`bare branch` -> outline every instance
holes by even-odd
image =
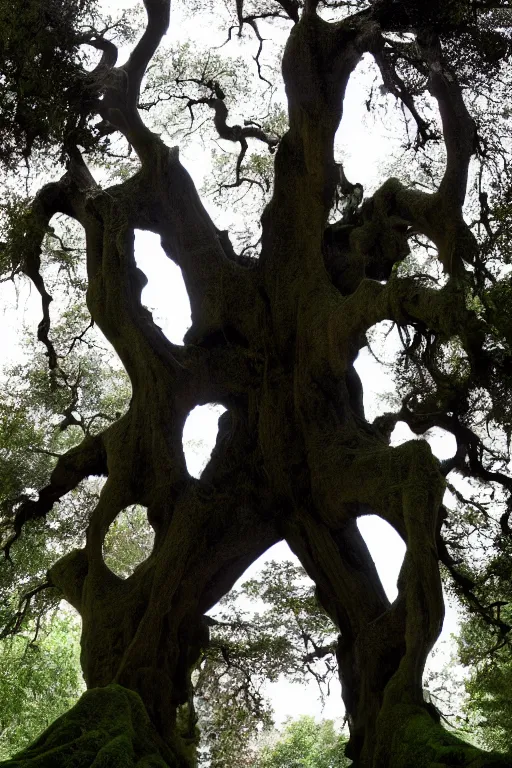
[[[92,318],[84,330],[79,334],[73,338],[66,354],[69,355],[73,349],[76,343],[82,341],[86,333],[94,326],[94,322]]]
[[[324,646],[316,647],[314,651],[308,654],[303,657],[303,661],[306,665],[318,659],[323,658],[328,655],[335,655],[338,647],[338,642],[336,641]]]
[[[265,143],[272,152],[279,142],[279,138],[267,135],[261,128],[253,123],[247,122],[244,126],[236,125],[231,126],[227,124],[228,110],[224,100],[224,94],[222,97],[190,99],[187,104],[189,109],[195,105],[200,104],[204,104],[214,110],[214,124],[220,138],[232,142],[242,142],[242,140],[252,138]],[[208,84],[200,82],[201,86]]]
[[[262,73],[261,68],[260,58],[263,48],[263,44],[264,40],[261,35],[256,21],[255,19],[250,19],[246,19],[246,23],[252,28],[257,39],[259,44],[257,53],[254,59],[257,66],[258,75],[259,79],[266,83],[271,89],[273,84],[265,78]]]
[[[6,558],[10,559],[10,549],[20,536],[24,525],[31,520],[45,518],[57,501],[74,488],[86,477],[93,475],[103,475],[107,473],[106,457],[102,435],[87,437],[78,445],[60,456],[50,478],[50,483],[40,491],[37,500],[27,499],[21,503],[15,513],[14,518],[10,523],[14,531],[2,547]]]
[[[391,94],[392,94],[407,107],[415,122],[417,127],[417,135],[415,143],[416,148],[423,147],[429,140],[438,138],[436,132],[431,129],[429,123],[418,113],[413,96],[402,79],[399,75],[386,47],[385,40],[381,37],[372,52],[381,73],[384,85]]]
[[[32,601],[35,596],[44,590],[54,587],[53,583],[50,580],[39,585],[25,594],[21,599],[20,604],[18,609],[11,619],[0,633],[0,640],[1,640],[11,635],[17,634],[20,630],[26,617]],[[31,641],[34,642],[35,638]]]

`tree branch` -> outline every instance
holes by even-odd
[[[150,62],[169,26],[170,6],[170,0],[143,0],[148,19],[145,31],[130,56],[127,62],[122,68],[128,77],[128,106],[135,110],[140,94],[140,86],[148,65]]]
[[[88,79],[93,83],[101,86],[104,76],[113,69],[117,61],[118,54],[118,50],[115,44],[101,36],[84,38],[83,44],[88,45],[102,51],[101,59],[94,69],[88,75]]]
[[[253,124],[247,124],[243,126],[237,125],[231,126],[227,124],[228,110],[223,97],[218,96],[214,98],[207,97],[195,99],[190,99],[186,105],[190,108],[197,104],[205,104],[211,108],[215,113],[214,120],[214,124],[220,138],[232,142],[238,142],[251,138],[256,139],[266,144],[271,151],[279,144],[279,138],[269,136],[260,128]],[[202,85],[209,85],[201,81],[195,81]],[[213,86],[218,88],[218,83]]]
[[[512,627],[490,613],[488,608],[493,606],[484,607],[474,592],[475,583],[466,576],[458,571],[454,566],[454,561],[449,553],[445,543],[440,534],[438,534],[437,543],[439,558],[451,575],[458,590],[467,602],[470,611],[477,613],[488,625],[498,629],[502,637],[511,631]]]
[[[17,634],[22,627],[33,599],[35,596],[44,590],[54,587],[54,584],[50,581],[46,581],[23,595],[20,601],[19,608],[8,622],[0,633],[0,640],[4,639],[9,636]],[[34,642],[35,638],[31,641]]]
[[[380,37],[372,51],[371,51],[382,75],[384,85],[387,89],[392,94],[406,106],[416,123],[418,131],[415,144],[416,148],[424,147],[429,140],[437,138],[437,134],[431,130],[429,124],[417,111],[413,96],[409,91],[406,85],[396,70],[396,68],[389,56],[384,38]]]
[[[120,131],[134,148],[142,161],[151,157],[151,150],[156,144],[161,143],[159,138],[146,127],[141,118],[137,107],[139,100],[141,83],[150,62],[168,28],[170,8],[170,0],[144,0],[147,16],[147,23],[145,31],[126,62],[122,67],[110,70],[105,80],[104,96],[98,105],[98,111],[105,121],[104,129],[108,130],[109,125]]]
[[[160,234],[164,251],[182,270],[192,310],[192,327],[187,336],[188,341],[201,341],[215,333],[230,334],[228,328],[238,328],[238,341],[254,323],[254,315],[248,306],[257,301],[254,289],[255,276],[253,271],[242,267],[228,257],[224,249],[225,237],[220,238],[218,231],[204,207],[190,176],[179,160],[178,146],[170,149],[160,143],[153,153],[152,160],[134,180],[110,192],[111,197],[119,195],[125,213],[130,199],[128,215],[134,226]],[[237,298],[243,292],[250,304],[240,306]]]
[[[301,6],[297,0],[276,0],[283,9],[287,15],[294,23],[298,23],[299,19],[299,10]]]
[[[338,641],[335,641],[327,645],[318,647],[313,651],[303,657],[303,662],[307,664],[317,660],[323,658],[328,655],[335,655],[338,648]]]
[[[51,232],[49,225],[53,216],[58,212],[77,218],[77,199],[83,197],[83,192],[96,186],[77,148],[70,145],[68,148],[69,160],[67,173],[58,181],[45,185],[36,196],[25,221],[25,229],[22,244],[22,271],[31,279],[41,296],[43,317],[38,327],[38,339],[46,346],[50,369],[57,368],[57,355],[49,337],[50,323],[50,315],[49,308],[52,298],[46,289],[43,277],[40,272],[42,245],[45,236]]]
[[[476,127],[466,108],[460,87],[456,79],[455,73],[447,64],[443,57],[440,42],[435,34],[426,30],[418,33],[417,40],[419,48],[429,68],[429,90],[438,102],[443,128],[443,134],[447,155],[446,169],[439,188],[439,193],[445,204],[460,209],[464,202],[466,190],[469,162],[476,149]]]
[[[10,549],[20,536],[24,525],[31,520],[45,518],[52,508],[54,504],[70,491],[77,487],[82,480],[91,475],[103,475],[107,473],[106,457],[102,435],[87,437],[78,445],[60,456],[50,478],[50,483],[40,491],[37,500],[24,500],[17,509],[13,519],[10,523],[14,531],[2,547],[6,558],[10,561]]]

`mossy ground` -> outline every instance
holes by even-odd
[[[118,685],[111,685],[104,688],[91,689],[84,694],[73,708],[57,720],[29,747],[11,759],[0,763],[1,768],[185,768],[187,763],[162,742],[150,722],[142,701],[137,694]]]

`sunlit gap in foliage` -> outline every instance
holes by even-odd
[[[434,455],[441,461],[448,459],[454,456],[457,448],[455,437],[450,433],[440,428],[436,427],[430,429],[422,436],[415,435],[404,422],[398,421],[391,435],[391,445],[396,446],[412,439],[425,439],[429,444]]]
[[[369,515],[358,518],[357,522],[359,530],[365,541],[374,562],[387,597],[392,603],[396,598],[398,593],[397,586],[397,581],[401,566],[405,555],[406,547],[401,537],[388,522],[376,515]]]
[[[147,509],[139,505],[132,505],[121,512],[116,518],[108,530],[103,546],[103,555],[105,563],[114,573],[122,578],[128,578],[141,563],[145,561],[152,551],[154,536],[154,532],[147,520]]]
[[[360,352],[354,364],[355,369],[359,375],[363,387],[364,403],[366,417],[370,422],[377,417],[396,408],[399,404],[394,395],[396,388],[394,384],[392,366],[401,347],[400,340],[396,328],[392,322],[384,321],[371,327],[366,334],[368,344]]]
[[[211,454],[216,442],[218,430],[218,420],[226,409],[218,404],[208,404],[203,406],[197,406],[189,413],[183,429],[183,448],[188,471],[191,476],[198,478],[210,460]]]
[[[337,160],[342,159],[344,170],[350,183],[362,183],[365,196],[369,196],[383,180],[382,156],[390,152],[390,141],[389,132],[385,130],[378,114],[369,112],[370,89],[368,86],[374,79],[378,71],[372,56],[365,55],[350,78],[345,93],[343,115],[336,137],[335,154]]]
[[[274,723],[279,726],[289,718],[297,718],[307,713],[319,719],[332,719],[341,726],[343,714],[340,689],[334,652],[338,631],[326,616],[315,598],[315,586],[286,542],[281,541],[270,548],[247,569],[226,596],[209,612],[212,617],[224,623],[212,629],[213,638],[231,622],[240,634],[238,645],[236,635],[231,638],[234,653],[240,648],[246,648],[248,636],[252,656],[244,657],[243,664],[251,663],[251,683],[272,706]],[[332,645],[332,651],[316,660],[304,658],[314,650],[315,643],[318,648]]]
[[[152,311],[154,320],[161,328],[166,337],[174,344],[183,344],[183,338],[191,323],[191,314],[189,300],[180,268],[166,256],[161,246],[159,236],[150,232],[135,231],[135,256],[137,265],[146,275],[148,282],[142,293],[142,303]]]

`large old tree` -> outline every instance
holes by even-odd
[[[33,0],[18,4],[0,0],[0,33],[2,72],[0,153],[6,181],[25,169],[44,184],[30,202],[16,197],[4,206],[3,273],[28,275],[42,297],[43,315],[37,335],[46,348],[49,382],[69,383],[51,323],[50,292],[43,278],[48,236],[63,243],[62,227],[69,218],[86,233],[87,305],[90,316],[119,357],[132,385],[131,402],[112,422],[90,419],[83,440],[58,457],[48,482],[4,503],[4,551],[15,579],[34,525],[51,516],[91,475],[107,478],[87,521],[86,545],[67,553],[50,568],[48,582],[32,590],[6,631],[20,625],[29,600],[48,587],[75,607],[82,619],[81,662],[89,693],[10,766],[192,766],[195,740],[191,675],[210,634],[206,615],[250,564],[275,542],[285,538],[315,583],[319,603],[339,629],[337,659],[350,732],[347,754],[358,768],[510,765],[510,759],[486,754],[447,733],[421,691],[424,663],[440,632],[444,613],[440,569],[504,647],[510,628],[456,549],[461,522],[442,499],[454,472],[492,490],[495,527],[488,523],[502,570],[506,572],[511,539],[509,495],[512,482],[506,473],[512,382],[512,288],[507,267],[511,186],[507,126],[511,15],[507,2],[392,0],[265,0],[233,4],[231,36],[248,33],[262,43],[261,24],[277,23],[287,39],[281,63],[287,102],[287,122],[282,131],[252,119],[235,126],[228,113],[229,95],[206,67],[182,74],[179,58],[158,53],[170,16],[170,0],[146,0],[143,32],[130,44],[130,23],[105,21],[91,4],[74,0]],[[174,98],[194,115],[197,108],[211,115],[217,135],[240,148],[231,188],[266,187],[247,164],[247,147],[262,146],[273,164],[272,186],[262,216],[259,248],[245,251],[211,220],[180,157],[179,146],[169,146],[155,129],[151,109]],[[377,91],[400,104],[411,131],[406,166],[363,201],[361,185],[349,182],[333,153],[348,82],[364,56],[373,58],[381,79]],[[134,230],[157,233],[167,256],[181,268],[190,300],[193,321],[183,346],[171,344],[140,301],[145,279],[134,259]],[[370,329],[383,320],[396,325],[403,343],[396,380],[400,406],[370,423],[364,416],[361,381],[353,365]],[[104,562],[103,542],[117,515],[133,505],[143,506],[155,535],[153,551],[128,579],[117,577]],[[390,605],[357,525],[358,516],[372,513],[384,518],[407,543],[397,599]],[[224,405],[216,446],[200,481],[187,474],[182,445],[183,425],[193,407],[212,402]],[[435,426],[453,434],[457,446],[452,459],[439,463],[423,438],[390,447],[390,435],[399,420],[421,437]],[[137,162],[116,184],[98,183],[118,161],[111,146],[121,137]],[[125,64],[117,66],[117,40],[133,46]],[[68,425],[76,422],[77,398],[64,410]],[[57,177],[45,184],[48,165],[36,165],[46,155]]]

